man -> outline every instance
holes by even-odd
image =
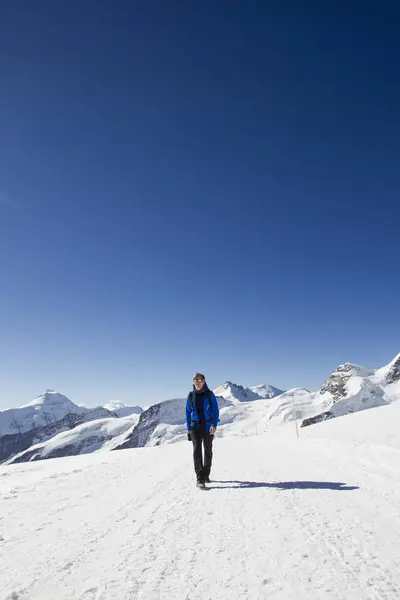
[[[212,462],[212,445],[217,426],[219,419],[219,412],[218,403],[214,394],[208,387],[204,375],[200,373],[196,373],[193,379],[193,391],[189,393],[187,400],[186,407],[187,437],[193,444],[193,451],[194,469],[196,474],[198,487],[205,488],[205,483],[211,483],[209,478]],[[203,462],[202,443],[204,446],[204,460]]]

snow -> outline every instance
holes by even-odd
[[[12,434],[18,432],[23,433],[40,426],[44,426],[59,421],[69,413],[82,414],[89,410],[85,408],[79,407],[66,397],[51,390],[46,390],[46,392],[31,402],[19,408],[5,410],[0,413],[0,437],[7,434]]]
[[[0,460],[11,463],[99,451],[105,449],[122,449],[176,443],[186,438],[185,408],[186,398],[168,400],[154,405],[144,411],[139,407],[129,407],[115,400],[102,407],[91,409],[76,405],[64,396],[48,389],[43,395],[21,408],[0,412]],[[304,388],[295,388],[284,392],[268,384],[247,388],[229,381],[214,389],[220,409],[219,435],[223,437],[230,436],[250,436],[268,431],[272,428],[286,424],[296,419],[300,425],[312,425],[327,418],[338,417],[400,400],[400,353],[387,365],[379,369],[368,369],[348,362],[340,365],[328,378],[318,392],[311,392]],[[137,421],[119,423],[110,423],[108,418],[127,418],[133,416]]]
[[[336,371],[344,371],[356,376],[363,377],[369,377],[373,375],[375,371],[372,369],[367,368],[360,365],[355,364],[347,362],[341,365],[340,364]]]
[[[99,419],[79,425],[72,429],[60,433],[54,436],[45,442],[30,446],[26,451],[17,454],[7,461],[7,465],[16,462],[21,462],[21,457],[27,454],[32,455],[31,459],[37,460],[39,457],[43,459],[58,456],[84,454],[102,450],[111,450],[124,441],[125,437],[135,426],[141,415],[133,414],[127,417]]]
[[[11,434],[18,432],[23,433],[35,428],[57,422],[64,418],[67,414],[73,414],[77,415],[93,413],[97,410],[103,418],[108,412],[119,417],[124,417],[134,414],[139,414],[144,411],[138,406],[133,407],[127,406],[118,401],[111,402],[103,408],[99,407],[95,409],[76,404],[65,396],[52,390],[47,390],[32,401],[18,408],[4,410],[0,412],[0,437],[4,435]]]
[[[229,381],[227,381],[222,385],[218,387],[213,390],[215,395],[221,397],[230,402],[248,402],[254,400],[258,400],[262,397],[252,390],[253,389],[243,387],[243,386],[235,384]]]
[[[69,431],[61,433],[55,436],[45,444],[43,455],[45,456],[55,450],[61,448],[66,445],[77,443],[82,443],[85,439],[89,439],[89,444],[85,446],[84,452],[89,453],[95,450],[102,448],[104,441],[111,440],[116,443],[114,438],[120,436],[137,424],[138,416],[133,418],[109,419],[101,419],[91,422],[83,424]],[[95,437],[95,441],[91,444],[90,441]]]
[[[47,389],[44,393],[36,398],[32,401],[22,406],[21,408],[33,407],[37,410],[45,409],[46,410],[59,409],[63,407],[67,410],[72,410],[76,406],[70,399],[63,395],[58,393],[53,390]]]
[[[110,412],[116,413],[118,417],[125,417],[129,416],[133,414],[140,414],[144,411],[141,407],[137,406],[128,406],[119,401],[112,401],[103,407]]]
[[[389,402],[400,400],[400,378],[397,376],[400,372],[400,352],[388,365],[376,370],[373,377],[371,377],[371,381],[377,385],[384,388],[386,397]],[[393,379],[397,379],[397,381],[393,381]]]
[[[230,424],[232,435],[215,438],[212,483],[206,492],[194,487],[191,446],[187,441],[155,447],[94,454],[0,467],[0,561],[1,577],[0,600],[149,600],[169,598],[197,600],[259,599],[290,600],[397,600],[400,596],[400,437],[398,433],[400,402],[304,428],[297,440],[293,423],[284,424],[261,435],[241,436],[241,422]],[[253,415],[270,400],[247,403],[247,410]]]
[[[318,392],[312,393],[303,388],[296,388],[278,396],[271,401],[268,417],[274,424],[294,420],[297,416],[298,420],[313,419],[324,416],[328,413],[330,418],[343,416],[347,414],[383,405],[400,399],[400,354],[387,365],[380,369],[369,369],[350,363],[345,363],[339,366],[328,378]]]
[[[334,416],[341,416],[346,414],[349,412],[355,412],[382,405],[389,403],[384,399],[384,392],[382,388],[376,385],[367,377],[363,377],[353,376],[347,383],[348,397],[338,401],[330,409]]]
[[[269,403],[267,418],[275,424],[281,424],[295,419],[297,417],[302,419],[316,411],[314,401],[315,395],[305,388],[293,388],[282,394]]]
[[[379,369],[378,369],[374,372],[374,376],[375,382],[380,384],[380,385],[384,384],[387,376],[390,371],[393,367],[395,364],[400,362],[400,352],[390,363]]]
[[[387,385],[385,389],[385,393],[387,398],[390,402],[399,401],[400,401],[400,381],[395,382],[395,383]]]
[[[248,388],[252,391],[258,395],[259,397],[267,399],[269,398],[271,399],[285,392],[269,384],[263,384],[261,385],[255,386]]]

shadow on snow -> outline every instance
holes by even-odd
[[[214,484],[210,489],[234,489],[265,488],[273,488],[281,490],[300,490],[307,489],[322,490],[347,491],[358,490],[359,486],[349,486],[344,483],[336,482],[304,481],[271,482],[234,481],[215,481],[212,483],[229,484],[231,485],[215,486]]]

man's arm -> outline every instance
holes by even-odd
[[[211,399],[213,414],[213,421],[212,425],[215,429],[217,427],[219,420],[219,408],[217,400],[213,392],[211,392]]]
[[[192,428],[191,419],[191,405],[189,397],[189,395],[188,395],[186,403],[186,419],[187,429],[189,432]]]

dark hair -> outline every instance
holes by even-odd
[[[201,379],[205,380],[205,376],[201,373],[197,372],[199,373],[197,373],[193,376],[193,380],[195,380],[197,378],[203,378]]]

